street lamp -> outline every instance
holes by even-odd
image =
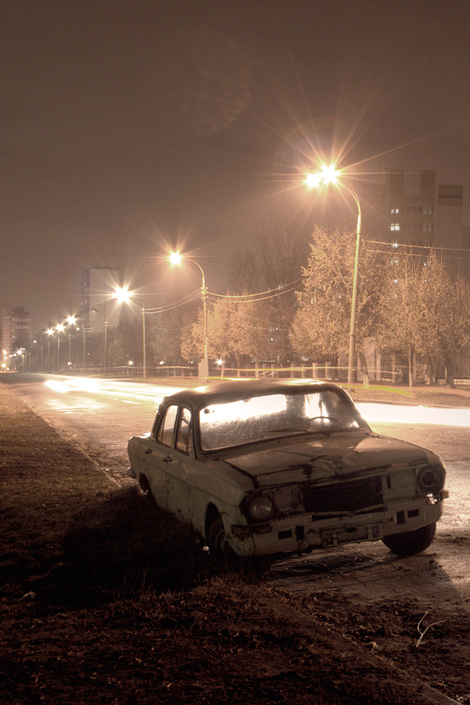
[[[59,323],[56,327],[58,334],[57,340],[58,344],[58,352],[57,367],[57,371],[60,372],[60,333],[64,331],[64,325]]]
[[[169,256],[170,263],[173,265],[180,265],[184,258],[187,261],[192,263],[198,267],[202,276],[201,296],[203,305],[204,335],[204,360],[199,365],[199,377],[209,377],[208,344],[207,315],[207,292],[204,272],[200,264],[196,261],[187,257],[183,257],[180,253],[172,252]]]
[[[116,287],[113,298],[117,299],[118,303],[121,304],[125,303],[129,303],[131,298],[131,293],[129,292],[127,287],[123,287]]]
[[[356,191],[352,187],[343,185],[343,186],[352,196],[356,204],[358,213],[357,217],[355,253],[353,279],[353,284],[351,306],[350,329],[348,366],[348,389],[352,386],[353,369],[355,357],[355,339],[356,325],[357,295],[359,256],[361,233],[362,216],[361,205]],[[324,165],[321,172],[317,173],[311,173],[307,175],[305,181],[310,188],[319,188],[325,185],[332,184],[336,185],[340,174],[333,165],[329,166]]]
[[[67,325],[69,326],[68,330],[69,344],[69,358],[68,362],[70,368],[71,365],[71,350],[72,326],[76,325],[76,317],[72,315],[68,315],[66,321]]]
[[[108,339],[108,327],[109,325],[107,309],[105,299],[104,304],[104,312],[92,307],[92,312],[98,313],[104,317],[104,362],[105,374],[107,373]],[[131,294],[126,287],[116,287],[110,299],[116,299],[119,304],[130,302]]]
[[[104,312],[99,310],[95,308],[92,308],[92,311],[101,315],[104,316],[104,373],[107,374],[107,360],[108,338],[108,320],[106,311],[106,307]]]
[[[147,361],[146,352],[146,316],[145,304],[144,302],[141,310],[142,316],[142,323],[143,345],[142,371],[143,378],[145,379],[147,375],[147,364],[146,359]]]
[[[46,332],[48,337],[47,340],[47,371],[50,372],[50,339],[54,332],[52,328],[48,328]]]

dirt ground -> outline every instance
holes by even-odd
[[[199,537],[151,504],[132,486],[118,487],[90,460],[0,383],[1,448],[0,505],[0,611],[0,701],[11,704],[67,703],[131,705],[153,703],[201,703],[378,704],[470,703],[470,623],[469,612],[431,552],[400,561],[382,550],[351,551],[347,548],[273,566],[269,580],[257,584],[240,575],[216,575]],[[399,577],[403,585],[418,570],[424,586],[419,598],[404,590],[387,593],[383,586]],[[442,603],[437,606],[425,589],[429,578],[443,581]],[[303,580],[308,570],[314,586],[309,592],[295,591],[296,574]],[[374,599],[374,581],[381,581],[380,600]]]

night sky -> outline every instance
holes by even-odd
[[[235,248],[250,244],[258,223],[282,205],[305,211],[305,218],[320,224],[328,215],[325,205],[306,192],[300,181],[305,169],[334,154],[353,173],[354,186],[367,208],[373,174],[385,168],[436,169],[440,183],[464,184],[464,224],[470,223],[470,0],[167,0],[4,0],[0,12],[1,52],[1,162],[0,217],[1,237],[0,306],[22,306],[33,314],[33,332],[79,308],[81,271],[88,266],[120,267],[123,278],[147,300],[175,285],[175,276],[160,259],[172,247],[188,251],[204,268],[209,291],[224,292],[228,284],[228,259]],[[198,271],[185,275],[192,290],[200,286]],[[354,217],[354,203],[337,215],[347,222]]]

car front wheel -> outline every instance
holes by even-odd
[[[209,528],[207,536],[207,540],[211,556],[216,564],[222,566],[226,565],[231,552],[227,544],[225,531],[222,518],[219,514],[212,522]]]
[[[399,556],[410,556],[421,552],[428,548],[432,543],[435,537],[436,529],[436,521],[417,530],[384,537],[382,542],[394,553]]]
[[[237,555],[228,545],[222,517],[219,514],[212,522],[208,530],[207,539],[211,557],[218,568],[224,570],[233,570],[257,578],[263,578],[269,571],[271,560],[271,556],[256,556],[243,558]]]

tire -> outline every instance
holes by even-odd
[[[431,545],[435,537],[436,529],[436,522],[414,531],[388,536],[383,539],[383,543],[396,555],[404,557],[414,555],[423,551]]]
[[[215,565],[219,570],[228,571],[232,570],[250,577],[261,579],[265,577],[269,571],[271,563],[271,557],[267,555],[248,557],[241,557],[236,554],[227,543],[223,521],[221,516],[217,515],[210,525],[207,536],[207,541],[212,559]]]
[[[231,551],[227,545],[224,524],[221,516],[217,515],[210,525],[207,536],[207,541],[212,559],[217,566],[222,567],[226,567],[228,563]]]
[[[139,477],[139,485],[142,492],[146,498],[146,499],[154,503],[154,499],[151,490],[150,485],[148,479],[145,475],[141,474]]]

